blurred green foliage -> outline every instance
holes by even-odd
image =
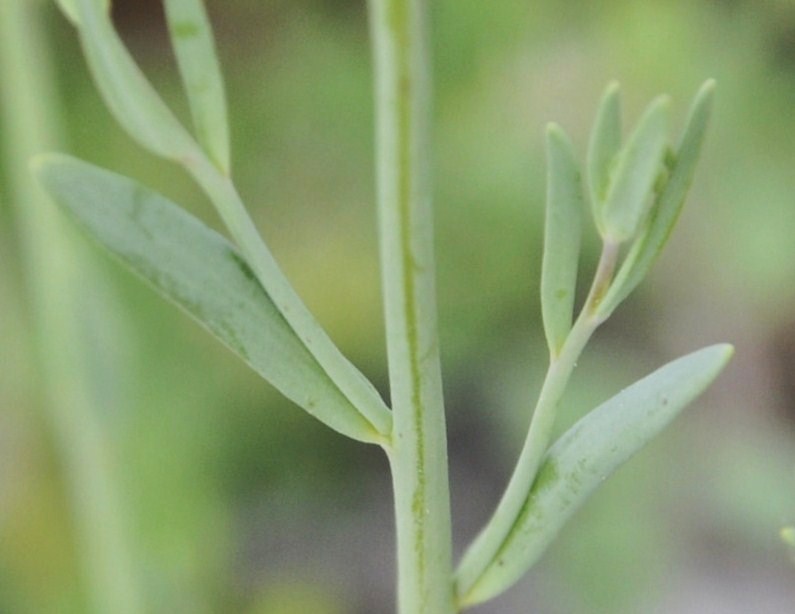
[[[582,154],[594,105],[609,79],[622,81],[631,122],[652,95],[670,91],[679,110],[706,77],[718,79],[717,103],[702,162],[681,225],[650,279],[601,332],[581,363],[566,408],[568,422],[666,359],[722,339],[736,343],[737,357],[715,389],[657,443],[607,485],[573,522],[533,577],[481,612],[524,611],[520,604],[539,603],[539,612],[616,613],[646,611],[687,581],[713,582],[724,570],[741,568],[791,583],[792,570],[777,531],[795,517],[793,368],[795,348],[795,5],[785,0],[559,1],[475,3],[442,0],[432,3],[435,64],[436,223],[440,320],[450,427],[455,527],[461,546],[486,518],[514,461],[546,358],[538,305],[544,182],[543,125],[552,119],[567,127]],[[136,552],[155,611],[286,613],[391,612],[392,524],[386,465],[376,452],[338,438],[286,402],[181,313],[95,250],[116,290],[119,320],[126,329],[124,411],[104,416],[135,532]],[[365,2],[348,0],[209,1],[227,79],[233,132],[233,167],[244,197],[268,242],[304,298],[344,351],[383,390],[386,381],[373,201],[371,80]],[[83,593],[59,461],[40,409],[14,221],[0,180],[0,573],[0,612],[82,612]],[[210,208],[182,174],[136,148],[113,123],[88,79],[72,28],[52,9],[50,27],[72,153],[142,180],[218,227]],[[182,117],[187,118],[158,2],[116,1],[117,23],[144,68]],[[594,265],[595,246],[586,244],[585,269]]]

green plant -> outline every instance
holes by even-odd
[[[375,61],[377,120],[377,173],[380,249],[386,319],[391,408],[325,334],[287,281],[249,217],[231,177],[224,89],[208,20],[200,0],[165,0],[169,30],[193,117],[195,136],[183,127],[146,80],[113,29],[107,0],[58,0],[76,27],[97,87],[117,120],[142,147],[182,166],[208,195],[237,245],[233,245],[173,203],[135,181],[63,155],[46,155],[34,161],[34,172],[45,189],[82,228],[167,297],[184,308],[287,397],[333,429],[356,440],[381,446],[390,460],[395,497],[400,611],[406,614],[448,614],[485,601],[506,590],[537,560],[561,527],[601,481],[653,437],[712,381],[731,356],[730,345],[711,346],[672,362],[639,381],[587,414],[554,444],[549,445],[560,400],[583,349],[593,333],[647,274],[674,226],[691,181],[707,123],[714,85],[708,81],[697,95],[678,147],[668,146],[668,99],[659,97],[650,106],[624,144],[622,137],[618,86],[609,86],[599,109],[588,152],[586,191],[563,129],[553,125],[547,131],[549,170],[541,300],[550,364],[514,474],[494,514],[453,572],[445,426],[436,324],[429,165],[429,83],[426,3],[421,0],[371,0],[369,4]],[[576,320],[573,316],[585,191],[604,248],[590,289]]]

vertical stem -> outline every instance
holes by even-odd
[[[436,319],[430,168],[430,87],[425,0],[370,0],[371,24],[375,58],[377,128],[376,137],[380,248],[394,427],[390,456],[395,496],[398,560],[398,599],[400,614],[449,614],[454,612],[451,564],[451,530],[445,425]]]
[[[510,534],[530,491],[550,441],[558,411],[558,405],[584,348],[593,333],[602,321],[596,314],[597,307],[610,286],[618,255],[618,244],[605,243],[589,293],[581,311],[558,355],[552,358],[532,417],[530,427],[517,463],[508,485],[491,519],[466,552],[456,574],[456,588],[458,603],[463,607],[470,605],[468,599],[483,573],[496,557]]]
[[[0,97],[4,131],[2,144],[6,157],[10,198],[15,203],[32,309],[33,323],[42,371],[44,401],[70,493],[71,505],[93,612],[133,614],[143,611],[133,577],[133,562],[124,536],[123,507],[119,504],[110,469],[108,442],[98,420],[100,412],[95,377],[91,370],[86,335],[94,306],[88,298],[99,280],[90,274],[91,268],[57,212],[34,183],[26,165],[30,156],[51,148],[59,139],[55,112],[57,102],[51,87],[49,56],[42,29],[44,2],[29,0],[1,0],[0,5]]]

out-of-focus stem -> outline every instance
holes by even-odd
[[[69,488],[81,556],[84,562],[92,610],[98,613],[138,614],[143,609],[134,579],[133,562],[124,534],[123,507],[119,503],[110,471],[108,443],[98,421],[99,414],[109,410],[99,405],[87,350],[86,303],[96,282],[59,215],[33,182],[26,164],[31,155],[50,149],[60,141],[56,118],[57,98],[51,88],[50,55],[41,26],[45,7],[37,0],[1,0],[0,5],[0,95],[4,129],[3,140],[10,198],[15,205],[32,308],[31,323],[40,360],[44,399]]]

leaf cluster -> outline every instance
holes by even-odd
[[[507,489],[493,516],[465,554],[456,574],[456,589],[461,606],[471,606],[494,597],[516,582],[538,559],[565,522],[608,475],[640,449],[711,383],[732,355],[731,345],[714,345],[679,359],[643,378],[585,416],[555,443],[549,445],[559,404],[580,355],[591,336],[648,273],[674,228],[688,191],[705,134],[715,83],[707,80],[696,95],[676,149],[668,144],[667,130],[670,103],[667,97],[656,98],[648,107],[625,142],[622,135],[619,85],[609,85],[599,106],[589,144],[584,181],[570,141],[561,127],[552,123],[547,130],[547,205],[541,287],[542,316],[551,362],[535,408],[525,444]],[[576,320],[574,310],[582,230],[588,208],[603,243],[602,253],[589,293]]]
[[[201,0],[165,0],[170,36],[193,117],[194,135],[189,132],[171,112],[134,61],[113,27],[107,0],[60,0],[61,7],[77,28],[85,56],[97,87],[116,120],[144,149],[184,166],[208,195],[238,245],[231,244],[179,206],[136,181],[63,155],[45,155],[34,161],[34,173],[51,196],[80,226],[134,271],[153,284],[159,292],[182,307],[292,401],[335,430],[357,440],[384,445],[391,429],[391,414],[371,384],[339,353],[289,285],[252,223],[230,179],[229,131],[223,82],[207,15]]]
[[[651,103],[626,141],[622,136],[619,87],[610,84],[599,106],[588,150],[585,181],[566,133],[556,124],[547,130],[548,186],[541,292],[543,323],[551,360],[517,468],[493,517],[463,557],[454,579],[459,609],[489,600],[509,587],[536,562],[565,522],[608,475],[652,439],[717,376],[733,352],[729,345],[711,346],[669,363],[590,412],[554,443],[550,441],[558,406],[579,357],[594,331],[646,276],[674,228],[691,183],[710,112],[715,83],[707,81],[696,96],[677,146],[668,144],[669,100],[662,96]],[[223,81],[206,12],[201,0],[164,0],[170,35],[193,120],[193,130],[186,129],[165,104],[130,55],[112,25],[107,0],[57,0],[78,31],[85,56],[100,93],[119,124],[144,148],[185,168],[208,195],[234,240],[232,244],[175,204],[136,181],[64,155],[44,155],[33,163],[35,175],[51,196],[86,232],[169,299],[182,307],[292,401],[336,431],[360,441],[378,444],[389,450],[392,445],[392,413],[370,383],[340,353],[297,296],[254,227],[231,180],[230,144]],[[589,293],[576,320],[574,311],[583,219],[589,208],[604,247]]]

